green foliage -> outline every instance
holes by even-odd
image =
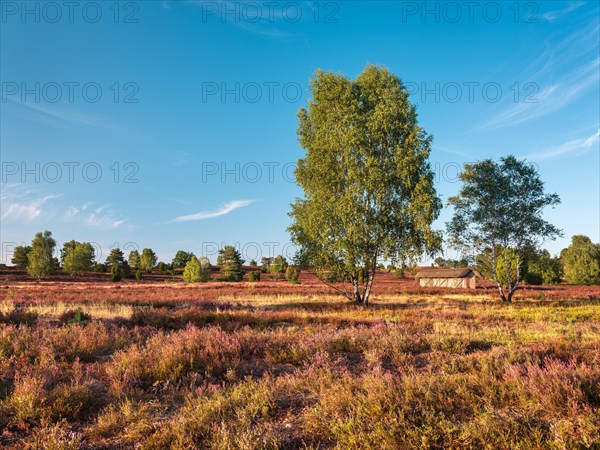
[[[494,280],[494,269],[492,253],[490,248],[485,248],[482,253],[476,255],[475,260],[475,266],[477,270],[485,279],[490,280]],[[497,248],[501,248],[498,245]]]
[[[114,264],[123,265],[124,261],[124,256],[122,251],[118,248],[113,248],[115,249],[112,249],[109,255],[106,260],[107,265],[112,267]]]
[[[250,259],[249,265],[252,266],[257,266],[257,262],[253,259],[251,261]]]
[[[80,242],[73,240],[63,243],[63,247],[60,251],[60,264],[64,266],[65,259],[67,255],[70,251],[74,250],[78,243]]]
[[[137,269],[135,273],[135,276],[137,281],[141,281],[143,277],[143,272],[139,269]]]
[[[71,241],[71,243],[75,242],[74,245],[65,246],[65,253],[63,257],[63,270],[67,272],[72,276],[82,274],[86,271],[92,270],[94,266],[95,250],[91,243],[82,243]]]
[[[93,267],[93,271],[99,273],[105,273],[107,270],[107,268],[106,264],[100,263],[96,263]]]
[[[195,256],[194,253],[181,250],[178,250],[172,262],[172,267],[173,269],[184,268],[189,261]]]
[[[589,237],[581,235],[577,235],[572,237],[571,245],[561,252],[561,258],[564,264],[565,271],[568,282],[574,284],[582,284],[589,285],[600,284],[600,244],[594,244]]]
[[[234,247],[229,245],[219,250],[219,253],[217,263],[220,267],[220,279],[224,281],[241,281],[243,276],[242,268],[243,261],[239,252]]]
[[[508,248],[498,248],[498,254],[496,268],[495,280],[505,289],[510,289],[510,283],[521,278],[521,277],[524,272],[524,260],[516,250]]]
[[[156,265],[158,271],[162,274],[166,273],[169,268],[168,267],[165,263],[161,261],[161,262],[158,263],[157,266]]]
[[[288,266],[288,262],[287,262],[286,258],[281,255],[279,255],[273,258],[269,258],[270,261],[269,266],[269,272],[275,275],[276,280],[279,280],[280,276],[281,276],[285,273]]]
[[[260,269],[262,273],[267,273],[269,270],[271,264],[272,258],[268,257],[262,257],[261,260],[261,269]]]
[[[207,257],[202,257],[199,259],[194,256],[193,255],[186,265],[183,274],[183,280],[188,283],[201,282],[206,282],[210,280],[210,263]]]
[[[67,311],[60,315],[59,320],[64,323],[69,324],[80,325],[84,325],[91,321],[92,317],[84,312],[79,308],[75,310],[71,310]]]
[[[259,271],[252,271],[248,273],[248,278],[250,282],[256,282],[260,281],[261,272]]]
[[[32,276],[39,278],[50,275],[57,266],[57,264],[53,254],[56,244],[51,232],[46,230],[42,233],[37,233],[31,244],[31,250],[28,254],[28,259],[27,272]]]
[[[122,265],[121,266],[121,274],[123,278],[132,278],[131,269],[127,261],[124,261]]]
[[[458,268],[469,267],[469,261],[465,258],[459,260],[445,259],[441,257],[437,257],[434,261],[434,264],[439,267],[454,268]]]
[[[113,263],[112,267],[111,268],[111,279],[114,283],[115,282],[121,281],[122,277],[122,270],[121,266],[117,263]]]
[[[518,277],[527,284],[531,285],[552,284],[556,284],[560,283],[562,275],[562,266],[559,260],[551,257],[547,250],[537,252],[531,249],[526,249],[522,252],[518,253],[513,249],[506,249],[506,262],[505,259],[505,249],[500,246],[496,246],[496,272],[494,272],[492,263],[494,259],[490,248],[485,249],[484,252],[476,257],[477,262],[476,267],[483,277],[489,280],[497,280],[502,286],[506,288],[508,284],[508,280],[514,280]],[[507,262],[509,270],[508,276],[506,272]]]
[[[414,260],[424,253],[433,254],[441,245],[441,235],[431,230],[431,224],[438,216],[441,206],[434,187],[434,174],[428,161],[432,139],[418,124],[416,109],[409,99],[409,93],[400,79],[384,68],[368,65],[355,81],[340,75],[319,70],[311,81],[312,95],[307,109],[300,109],[298,131],[300,146],[306,150],[306,156],[298,161],[295,177],[304,192],[304,198],[294,202],[290,215],[294,221],[289,229],[293,241],[299,248],[299,262],[316,273],[326,272],[342,280],[351,280],[354,288],[348,298],[367,305],[378,258],[395,261]],[[359,286],[358,275],[363,269],[367,275]]]
[[[11,263],[18,267],[26,268],[28,264],[28,255],[31,250],[31,246],[16,246],[13,252],[13,255],[11,259]]]
[[[153,250],[149,248],[144,248],[141,254],[139,264],[139,268],[143,271],[150,273],[156,264],[157,262],[157,257]]]
[[[517,269],[525,258],[526,252],[538,248],[542,241],[555,238],[561,235],[561,231],[543,219],[542,215],[543,209],[560,203],[559,195],[546,193],[535,167],[512,156],[503,157],[498,164],[490,159],[466,165],[459,176],[463,184],[458,195],[449,199],[448,204],[454,206],[454,217],[447,224],[450,245],[470,258],[478,254],[477,263],[489,273],[499,286],[501,300],[510,302],[514,293],[519,286],[523,273]],[[499,258],[503,260],[502,270],[497,270]],[[499,272],[506,279],[498,279]]]
[[[136,270],[140,268],[140,255],[138,251],[139,250],[133,250],[129,252],[128,263],[131,269]]]
[[[543,250],[542,252],[536,253],[529,258],[527,264],[527,269],[525,277],[525,282],[535,285],[540,284],[548,285],[551,284],[559,284],[564,274],[563,268],[561,262],[558,258],[552,258],[550,254],[547,250]]]
[[[291,265],[287,267],[285,275],[286,275],[286,279],[291,283],[295,284],[298,283],[298,280],[301,272],[299,267],[294,265]]]

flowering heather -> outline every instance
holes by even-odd
[[[488,291],[423,290],[407,280],[389,283],[376,292],[372,309],[358,308],[318,284],[288,285],[285,281],[250,284],[210,283],[191,287],[182,284],[126,283],[116,286],[99,283],[45,283],[12,282],[0,290],[0,446],[8,448],[172,449],[337,448],[342,449],[453,448],[598,448],[600,444],[600,304],[597,288],[559,286],[553,289],[521,291],[514,305],[502,304]]]

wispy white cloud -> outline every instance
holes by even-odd
[[[194,221],[204,220],[219,217],[230,213],[235,210],[252,204],[255,200],[233,200],[223,205],[216,210],[212,211],[205,211],[194,214],[181,216],[174,219],[170,223]]]
[[[28,195],[18,194],[12,195],[3,188],[3,192],[0,197],[1,201],[1,216],[2,220],[18,221],[31,222],[44,216],[46,212],[45,206],[52,200],[62,196],[59,194],[44,195],[36,197],[31,197]]]
[[[62,194],[51,194],[39,191],[39,189],[16,183],[4,183],[0,188],[0,219],[8,221],[12,221],[31,222],[44,217],[45,218],[52,214],[50,206],[51,201],[62,196]]]
[[[109,205],[100,206],[92,209],[93,202],[89,202],[77,207],[70,206],[65,213],[65,218],[69,221],[77,221],[87,226],[95,228],[114,229],[119,228],[127,222],[127,220],[120,218],[115,211],[111,210]]]
[[[241,28],[252,33],[272,38],[300,38],[304,36],[300,33],[292,33],[284,31],[279,28],[275,27],[267,26],[269,24],[261,23],[253,23],[247,22],[239,21],[234,24]]]
[[[548,22],[554,22],[563,17],[582,6],[585,2],[580,1],[578,2],[568,2],[566,7],[562,9],[551,11],[546,12],[541,15],[541,19]]]
[[[51,122],[56,121],[76,124],[97,127],[107,126],[109,125],[91,116],[65,108],[61,103],[49,104],[44,105],[39,103],[25,102],[19,100],[12,97],[6,96],[5,100],[12,104],[20,106],[30,113],[28,117],[30,120],[46,122]]]
[[[596,57],[594,60],[575,69],[557,81],[548,85],[535,94],[527,102],[523,99],[520,103],[514,104],[480,126],[476,130],[480,131],[516,125],[536,119],[553,113],[568,105],[591,87],[597,86],[600,80],[598,71],[600,60]]]
[[[524,157],[530,161],[539,161],[551,159],[577,152],[583,153],[594,147],[598,148],[600,141],[600,129],[598,129],[594,135],[571,140],[564,143],[558,146],[547,149],[526,156]]]
[[[292,2],[288,4],[275,2],[262,4],[257,2],[251,7],[246,6],[243,1],[223,0],[218,2],[203,0],[192,0],[188,3],[198,6],[203,9],[203,21],[212,18],[229,23],[251,33],[272,38],[305,38],[303,33],[283,31],[278,25],[303,21],[313,16],[314,2]]]
[[[600,26],[596,20],[589,20],[577,27],[564,27],[536,45],[534,54],[538,55],[529,60],[528,64],[516,73],[512,67],[513,76],[522,81],[519,98],[515,99],[512,95],[504,95],[501,101],[491,106],[493,115],[482,121],[473,131],[481,131],[516,125],[535,120],[554,113],[570,105],[600,83],[599,69],[600,61],[598,57]],[[525,86],[526,81],[534,84]],[[534,87],[538,92],[531,92]]]

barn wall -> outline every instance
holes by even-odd
[[[420,286],[425,287],[437,287],[460,288],[468,288],[475,289],[475,277],[466,277],[464,278],[420,278],[419,281]]]

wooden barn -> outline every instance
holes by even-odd
[[[441,268],[435,269],[423,270],[416,274],[415,278],[419,281],[420,286],[425,287],[438,287],[461,288],[465,288],[476,289],[476,279],[477,275],[471,268]]]

